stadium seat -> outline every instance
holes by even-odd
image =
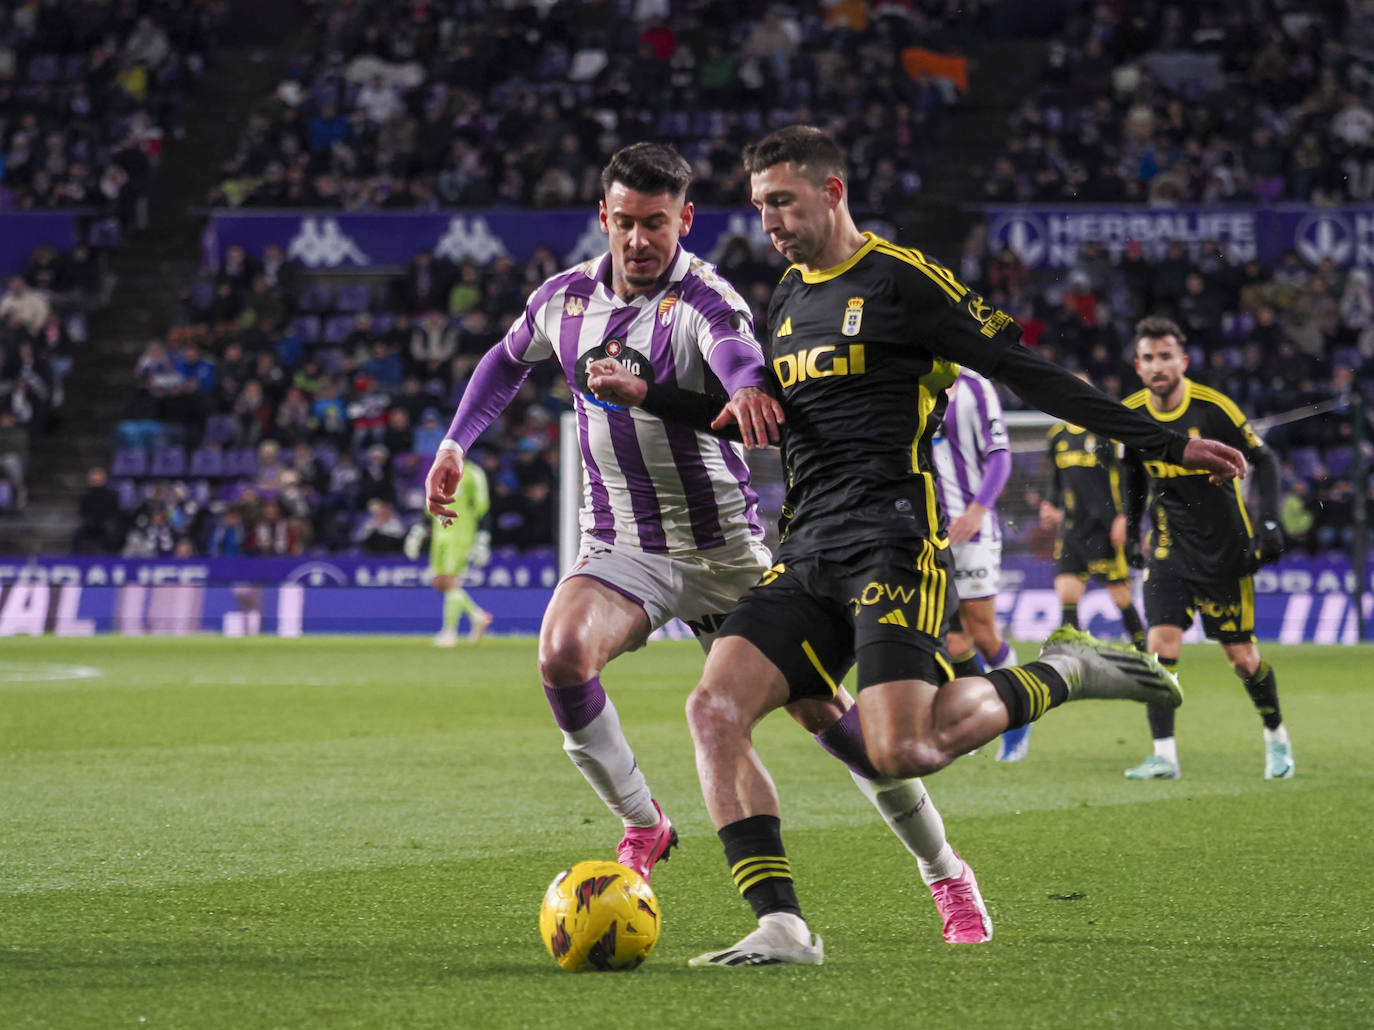
[[[215,298],[215,282],[208,280],[201,280],[194,284],[191,291],[191,304],[197,312],[203,313],[209,310]]]
[[[341,312],[362,312],[367,311],[370,305],[370,289],[366,283],[346,283],[339,288],[335,302],[335,309]]]
[[[0,478],[0,511],[7,510],[14,506],[14,494],[13,489],[10,483],[7,479]]]
[[[333,301],[332,292],[327,284],[319,283],[312,283],[302,290],[299,300],[299,310],[305,313],[322,313],[331,310]]]
[[[183,448],[174,446],[158,447],[154,453],[151,468],[151,476],[161,478],[178,478],[185,475],[187,466],[186,452]]]
[[[52,82],[60,76],[60,59],[58,55],[48,54],[35,55],[30,61],[28,68],[28,79],[30,83],[39,84],[44,84]]]
[[[343,344],[356,327],[356,321],[354,315],[335,315],[329,317],[325,322],[322,337],[322,342],[327,345],[337,346]]]
[[[227,414],[218,413],[208,416],[204,430],[203,443],[208,444],[226,444],[233,436],[236,428],[234,416]]]
[[[229,478],[251,478],[257,475],[257,462],[256,453],[253,448],[235,448],[227,453],[224,466],[224,475]]]
[[[148,454],[143,448],[121,448],[115,451],[111,464],[110,475],[120,477],[139,477],[148,474]]]
[[[111,479],[108,484],[117,493],[119,510],[126,511],[131,509],[138,503],[138,494],[137,485],[133,479],[122,478],[120,479]]]
[[[193,451],[190,459],[189,474],[194,477],[209,478],[221,478],[224,474],[225,458],[223,450],[217,446],[202,446]]]
[[[291,329],[298,337],[304,345],[311,346],[319,343],[322,333],[321,319],[318,315],[310,314],[303,314],[295,317],[291,322]]]

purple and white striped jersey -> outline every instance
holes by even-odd
[[[1001,540],[1000,524],[994,507],[996,496],[1005,484],[1006,476],[1003,471],[987,486],[995,486],[994,490],[985,490],[985,473],[989,471],[990,455],[1004,452],[998,462],[1009,462],[1009,440],[1003,421],[1003,413],[994,385],[981,375],[967,368],[962,368],[951,392],[941,429],[932,439],[932,454],[940,498],[948,521],[955,521],[975,500],[987,508],[980,528],[970,541],[997,543]]]
[[[500,412],[534,364],[551,356],[560,363],[571,389],[578,420],[583,470],[582,532],[609,543],[674,555],[745,542],[764,534],[741,445],[662,420],[644,411],[601,404],[586,389],[586,365],[599,357],[613,356],[646,381],[707,393],[717,379],[729,395],[746,385],[766,388],[766,374],[747,303],[710,265],[680,247],[660,290],[625,302],[609,286],[609,253],[551,277],[533,292],[521,317],[479,365],[447,436],[465,450]]]

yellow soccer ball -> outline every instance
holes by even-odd
[[[612,861],[588,860],[558,874],[545,892],[539,916],[540,934],[551,955],[562,968],[571,971],[627,971],[638,967],[653,950],[660,932],[660,906],[648,882],[635,871]]]

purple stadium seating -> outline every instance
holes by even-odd
[[[369,286],[365,283],[346,283],[339,288],[335,302],[335,310],[342,312],[362,312],[368,310],[371,299]]]
[[[185,449],[178,447],[160,447],[154,452],[151,469],[151,475],[160,478],[179,478],[186,474],[187,461]]]
[[[120,477],[135,477],[147,475],[148,469],[148,456],[146,451],[141,448],[122,448],[115,451],[111,465],[110,475]]]
[[[189,469],[189,476],[205,478],[221,478],[224,474],[225,458],[223,450],[217,446],[202,446],[191,453]]]

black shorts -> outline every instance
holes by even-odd
[[[949,616],[957,607],[950,551],[935,548],[929,541],[912,541],[912,549],[888,545],[877,546],[840,561],[823,557],[806,557],[775,564],[743,598],[722,626],[719,636],[740,636],[754,645],[782,672],[789,686],[789,700],[832,696],[857,659],[857,688],[901,680],[921,680],[939,685],[953,676],[942,646]]]
[[[1129,570],[1123,549],[1112,546],[1108,532],[1094,527],[1093,531],[1085,532],[1066,527],[1055,547],[1055,575],[1074,575],[1086,579],[1094,575],[1109,583],[1129,581]]]
[[[1196,613],[1201,612],[1205,636],[1224,644],[1239,644],[1253,641],[1255,607],[1253,582],[1249,576],[1210,580],[1204,584],[1185,577],[1172,564],[1151,561],[1146,569],[1142,583],[1146,622],[1149,626],[1168,625],[1186,629],[1192,625]]]

